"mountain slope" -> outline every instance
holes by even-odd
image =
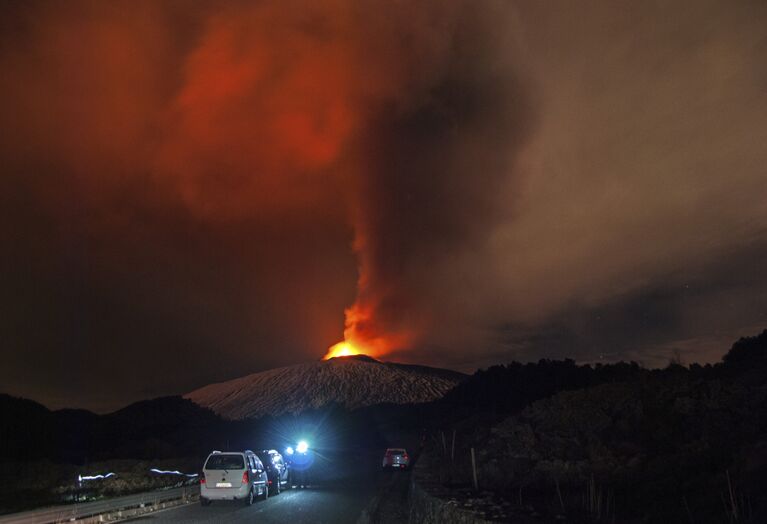
[[[184,396],[200,405],[211,409],[221,416],[232,419],[239,419],[299,412],[307,409],[318,408],[330,403],[337,403],[351,409],[382,403],[410,403],[427,402],[439,398],[466,377],[463,374],[443,369],[380,362],[368,357],[358,356],[336,358],[325,361],[300,364],[253,374],[226,382],[208,385]]]

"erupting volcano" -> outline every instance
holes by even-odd
[[[332,358],[349,356],[360,355],[364,355],[365,353],[359,349],[353,344],[345,341],[342,341],[330,347],[327,353],[323,358],[323,360],[328,360]]]
[[[363,355],[377,358],[397,350],[405,348],[412,342],[413,336],[408,333],[383,333],[377,325],[368,309],[362,308],[359,302],[345,310],[345,319],[344,340],[335,344],[329,348],[322,360],[326,360],[336,357]]]
[[[372,357],[379,356],[386,351],[380,351],[380,348],[366,342],[361,342],[361,338],[358,332],[358,325],[360,321],[359,307],[356,303],[355,305],[345,310],[345,319],[344,340],[333,345],[329,348],[322,360],[328,360],[332,358],[359,355],[366,355]]]

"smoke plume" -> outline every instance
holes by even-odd
[[[760,264],[767,245],[767,212],[763,196],[767,110],[763,2],[706,0],[664,4],[611,2],[393,1],[378,0],[178,2],[77,0],[65,3],[7,1],[0,6],[0,167],[0,343],[5,354],[0,379],[8,392],[61,404],[107,409],[131,399],[178,392],[259,370],[317,358],[342,337],[374,356],[465,369],[514,358],[573,357],[583,360],[634,358],[655,364],[679,349],[692,359],[716,359],[718,347],[766,323],[767,283]]]

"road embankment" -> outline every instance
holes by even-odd
[[[430,484],[423,470],[424,466],[417,464],[409,476],[408,503],[409,510],[408,522],[412,523],[435,524],[485,524],[491,522],[469,510],[462,509],[452,500],[445,500],[434,495],[430,491]]]
[[[386,524],[395,522],[399,523],[450,524],[484,524],[489,522],[471,511],[458,507],[455,501],[442,499],[430,493],[429,482],[422,466],[417,466],[412,470],[383,472],[379,480],[376,492],[358,519],[356,524]]]
[[[416,481],[413,474],[409,496],[409,510],[408,522],[428,524],[483,524],[491,522],[458,507],[454,503],[433,496]]]
[[[100,522],[124,520],[186,504],[196,501],[199,495],[199,487],[191,486],[131,495],[86,503],[58,506],[0,516],[0,524],[47,524],[63,522],[74,522],[86,524]]]

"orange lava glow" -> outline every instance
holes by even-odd
[[[374,358],[378,358],[392,352],[409,346],[414,338],[412,333],[403,331],[396,333],[383,333],[377,328],[377,324],[372,317],[371,309],[363,306],[358,302],[345,310],[346,319],[344,334],[344,340],[330,347],[323,359],[327,360],[331,358],[356,355],[366,355]]]
[[[351,343],[344,341],[342,341],[330,347],[327,353],[323,358],[323,360],[326,360],[337,357],[341,357],[366,354],[357,347]]]

